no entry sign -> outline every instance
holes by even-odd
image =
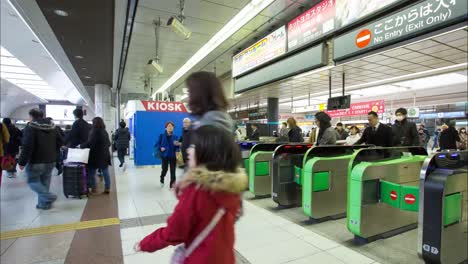
[[[397,193],[395,193],[397,192],[393,190],[390,192],[390,196],[391,200],[395,201],[398,197]]]

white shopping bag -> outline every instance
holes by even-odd
[[[88,148],[83,149],[73,148],[69,148],[68,150],[66,163],[74,162],[78,163],[82,163],[87,164],[88,162],[90,149]]]

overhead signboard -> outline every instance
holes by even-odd
[[[421,113],[419,116],[420,119],[428,119],[447,118],[465,118],[467,115],[468,114],[462,111],[458,111],[460,112],[447,112],[429,113]]]
[[[420,114],[420,109],[416,107],[410,107],[412,108],[408,108],[408,118],[418,118]]]
[[[391,5],[403,0],[324,0],[300,15],[288,23],[288,50],[293,50],[313,41],[321,38],[325,35],[332,32],[349,25]]]
[[[321,37],[326,33],[335,30],[335,0],[324,0],[300,15],[288,23],[288,50],[292,50]]]
[[[385,107],[385,105],[384,100],[375,100],[373,101],[372,101],[356,103],[351,104],[349,109],[345,109],[326,111],[329,116],[333,118],[340,117],[356,116],[363,115],[367,115],[369,111],[373,111],[379,114],[380,114],[384,113]]]
[[[339,37],[334,40],[334,59],[338,60],[342,59],[365,52],[372,48],[391,44],[403,40],[416,34],[426,32],[434,28],[463,18],[467,16],[468,1],[464,0],[427,0],[408,7],[401,11],[388,16],[366,25]]]
[[[285,53],[286,53],[286,30],[285,26],[283,26],[273,32],[241,52],[237,54],[233,57],[233,63],[232,67],[233,77],[235,77],[241,74],[265,63]]]

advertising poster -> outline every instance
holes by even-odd
[[[341,28],[361,19],[366,16],[397,2],[401,0],[336,0],[336,18],[335,22],[337,28]]]
[[[268,61],[269,61],[285,53],[286,53],[286,29],[284,25],[270,34],[233,57],[233,63],[232,67],[233,77],[235,77]]]
[[[288,23],[288,50],[292,50],[319,38],[328,32],[335,30],[335,0],[324,0],[312,8],[297,17]]]
[[[329,116],[333,118],[340,117],[347,117],[352,116],[367,115],[369,111],[373,111],[379,114],[380,114],[384,113],[385,107],[385,105],[384,100],[375,100],[373,101],[372,101],[356,103],[351,104],[350,108],[348,109],[342,109],[338,110],[326,111]]]

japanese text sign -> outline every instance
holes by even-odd
[[[384,113],[385,107],[385,105],[384,100],[374,100],[376,101],[372,101],[356,103],[351,104],[349,109],[345,109],[326,111],[329,116],[333,118],[338,117],[356,116],[363,115],[367,115],[369,111],[374,111],[379,114]]]
[[[463,17],[467,15],[467,5],[468,1],[464,0],[427,0],[417,4],[413,5],[401,11],[359,28],[351,32],[339,37],[334,40],[334,58],[335,60],[347,57],[361,53],[371,48],[386,44],[391,44],[411,35],[437,27]]]
[[[257,42],[241,52],[237,54],[233,57],[233,63],[232,67],[233,77],[235,77],[268,61],[269,61],[285,53],[286,53],[286,30],[284,25],[278,29]]]

